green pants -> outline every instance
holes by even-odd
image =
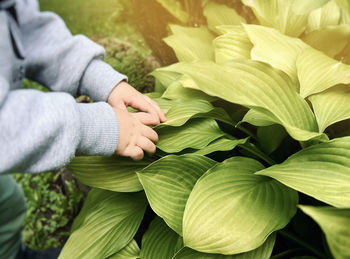
[[[26,205],[22,189],[16,182],[11,175],[3,174],[5,175],[0,175],[0,258],[4,258],[9,259],[15,258],[19,250],[21,239],[21,231],[26,212]]]

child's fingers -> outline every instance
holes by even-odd
[[[154,143],[147,138],[141,135],[137,141],[137,146],[139,147],[146,152],[148,153],[146,154],[153,155],[156,151],[156,147]]]
[[[139,112],[131,114],[143,124],[146,125],[158,125],[159,123],[159,119],[155,115],[143,112]]]
[[[155,124],[159,124],[160,122],[157,110],[156,109],[153,105],[144,98],[144,97],[145,96],[140,93],[133,98],[129,104],[129,105],[135,109],[148,113],[152,115],[157,119],[157,123]]]
[[[154,143],[156,144],[158,141],[158,135],[154,130],[147,126],[142,126],[142,133],[141,131],[142,136],[143,136],[149,139]]]
[[[132,159],[137,161],[138,160],[142,160],[144,156],[144,152],[143,152],[142,148],[141,148],[138,146],[130,146],[132,147],[128,147],[128,148],[123,155],[124,156],[132,158]]]
[[[146,95],[144,96],[146,99],[156,110],[161,122],[165,122],[166,120],[166,118],[163,112],[160,108],[158,104],[153,100],[147,96]]]

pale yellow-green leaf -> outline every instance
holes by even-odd
[[[336,3],[348,13],[350,13],[350,1],[348,0],[335,0]]]
[[[199,99],[209,101],[211,102],[217,98],[210,96],[199,90],[193,89],[187,87],[187,88],[183,86],[181,81],[179,80],[178,80],[169,85],[167,89],[163,92],[162,98],[173,99],[191,100],[195,99]]]
[[[119,251],[130,243],[139,227],[148,203],[143,192],[135,193],[121,193],[97,189],[92,189],[89,193],[82,209],[72,225],[72,232],[61,253],[58,259],[69,259],[73,258],[77,259],[84,258],[104,259]]]
[[[235,60],[235,61],[225,65],[208,62],[176,63],[167,69],[188,75],[195,81],[202,91],[210,95],[219,97],[230,102],[242,105],[251,108],[260,108],[261,112],[268,111],[267,115],[273,115],[272,121],[278,118],[278,123],[285,127],[289,134],[294,138],[301,141],[305,141],[320,136],[315,118],[310,108],[307,103],[296,91],[290,79],[286,74],[282,73],[263,63],[255,61],[245,60]]]
[[[251,58],[255,60],[261,61],[269,64],[274,67],[283,71],[289,75],[292,79],[296,81],[296,67],[295,63],[298,56],[304,48],[309,47],[302,40],[284,35],[275,29],[257,25],[243,25],[250,39],[254,46],[251,52]],[[295,88],[298,89],[298,85],[295,84]]]
[[[225,135],[225,134],[219,127],[215,120],[211,119],[196,118],[189,121],[181,127],[173,127],[171,126],[163,127],[157,130],[159,137],[157,147],[163,151],[169,153],[179,152],[187,148],[200,149],[204,148],[211,142]]]
[[[246,20],[236,12],[236,10],[225,5],[216,3],[211,1],[206,4],[203,9],[203,13],[204,15],[207,19],[209,29],[217,33],[221,33],[220,32],[216,27],[222,25],[239,25],[242,23],[246,23]]]
[[[212,44],[214,37],[207,28],[203,27],[196,28],[188,27],[184,27],[177,25],[170,25],[170,28],[173,34],[163,40],[171,47],[172,47],[179,61],[209,60],[214,60],[214,52]]]
[[[169,155],[158,160],[138,173],[138,176],[143,186],[152,210],[159,216],[175,231],[182,236],[182,223],[183,215],[186,203],[192,189],[197,180],[210,168],[214,166],[216,162],[204,156],[191,154],[186,154],[181,156]]]
[[[174,0],[155,0],[158,2],[170,13],[181,22],[183,23],[187,23],[189,18],[189,14],[182,8],[180,1]]]
[[[310,1],[306,0],[294,0],[293,7],[293,12],[297,14],[304,14],[309,13],[309,12],[319,8],[326,4],[330,0],[314,0]]]
[[[269,259],[271,255],[275,242],[276,235],[275,234],[271,234],[263,245],[251,251],[243,253],[232,255],[211,254],[203,253],[194,250],[187,247],[182,248],[172,259],[258,259],[256,258],[263,259]]]
[[[114,156],[110,157],[94,156],[76,156],[68,166],[68,168],[72,170],[74,175],[83,183],[90,186],[120,192],[136,192],[142,190],[142,186],[139,181],[135,172],[145,167],[155,160],[151,158],[146,158],[141,161],[136,162],[128,158],[118,157]]]
[[[327,26],[338,25],[339,23],[341,14],[340,9],[337,4],[333,1],[330,1],[322,7],[315,10],[311,12],[308,18],[307,32],[308,31],[309,32],[327,27]],[[307,2],[313,2],[311,1],[304,1]]]
[[[225,110],[219,107],[214,107],[210,102],[203,100],[199,100],[194,99],[190,100],[178,100],[174,101],[174,104],[165,114],[167,121],[159,125],[158,129],[167,125],[170,126],[181,126],[186,123],[189,119],[194,118],[209,118],[224,122],[231,125],[235,125],[232,120]]]
[[[315,30],[305,35],[302,39],[309,45],[333,58],[345,48],[349,41],[350,35],[350,25],[343,24],[341,25],[333,26],[329,26],[321,29]]]
[[[297,12],[300,8],[294,4],[302,3],[302,1],[286,0],[243,0],[242,2],[246,5],[251,7],[253,11],[258,19],[261,25],[272,27],[278,30],[282,33],[290,36],[297,37],[302,34],[306,27],[308,15],[308,13],[298,14]]]
[[[140,255],[140,249],[138,246],[137,242],[134,240],[132,240],[128,245],[118,252],[108,258],[109,259],[138,259]]]
[[[225,34],[218,37],[213,42],[215,50],[215,61],[218,63],[224,63],[228,61],[236,58],[249,59],[250,57],[250,52],[253,46],[244,29],[240,24],[236,26],[230,26],[230,29],[225,28],[227,32]]]
[[[338,209],[331,207],[320,207],[304,206],[300,206],[301,210],[308,215],[314,219],[320,226],[326,236],[327,242],[333,255],[337,259],[341,259],[350,258],[350,209]]]
[[[295,213],[298,200],[298,193],[271,179],[259,176],[253,173],[264,168],[257,160],[243,157],[233,157],[208,170],[196,183],[187,201],[183,221],[183,229],[184,245],[201,252],[210,253],[217,253],[229,255],[245,252],[255,249],[262,245],[271,233],[284,227]]]
[[[339,85],[331,88],[323,92],[310,96],[309,99],[311,101],[313,108],[319,127],[320,132],[322,132],[329,126],[335,123],[346,119],[350,119],[350,86],[346,85]]]
[[[249,123],[255,126],[268,126],[278,123],[278,119],[274,117],[271,113],[269,115],[267,111],[262,111],[262,110],[258,108],[253,108],[255,109],[250,109],[246,114],[240,123],[245,122]]]
[[[214,141],[204,148],[198,150],[192,153],[196,154],[205,155],[209,154],[213,152],[222,151],[228,151],[233,149],[237,146],[243,144],[245,144],[248,140],[248,138],[243,139],[239,139],[229,138],[225,136],[223,137],[218,139]]]
[[[344,137],[342,138],[337,138],[327,142],[313,145],[298,152],[290,157],[281,164],[270,167],[258,172],[259,175],[263,175],[271,177],[296,190],[304,193],[317,199],[336,207],[345,208],[350,207],[350,137]]]
[[[181,76],[177,73],[176,73],[169,71],[163,70],[165,69],[157,68],[159,69],[155,69],[150,75],[154,76],[162,85],[163,86],[166,88],[174,82],[178,80],[180,77]]]
[[[340,84],[350,84],[350,66],[342,63],[329,57],[325,54],[321,52],[310,47],[304,50],[299,56],[296,63],[297,67],[297,71],[300,84],[300,95],[305,98],[310,95],[321,92],[333,86]]]
[[[142,248],[140,258],[145,259],[168,259],[172,258],[174,254],[180,250],[183,246],[183,241],[181,236],[180,236],[166,225],[166,224],[160,217],[156,217],[151,223],[148,229],[145,233],[142,238]]]

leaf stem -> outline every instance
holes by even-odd
[[[280,259],[284,258],[288,255],[295,254],[293,253],[298,252],[302,250],[301,248],[293,248],[295,249],[290,249],[275,255],[269,258],[272,259]]]
[[[323,258],[326,259],[328,258],[314,247],[310,245],[305,241],[301,239],[297,236],[285,230],[279,230],[278,233],[292,241],[298,244],[304,248],[308,250],[319,257],[319,258]]]
[[[256,135],[252,132],[249,130],[245,128],[240,125],[236,125],[235,127],[252,138],[257,141],[258,140]]]
[[[271,158],[259,149],[253,144],[249,143],[245,143],[247,144],[238,145],[243,149],[260,158],[271,166],[277,163]]]

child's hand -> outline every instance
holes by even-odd
[[[122,109],[126,110],[126,107],[130,106],[135,109],[145,112],[149,115],[149,120],[152,125],[157,125],[161,122],[165,122],[166,120],[164,113],[162,112],[157,103],[147,96],[142,94],[135,89],[127,83],[123,81],[118,84],[112,91],[109,96],[107,102],[113,107],[117,109]]]
[[[155,154],[156,148],[156,144],[158,140],[158,136],[156,132],[152,129],[145,125],[154,125],[154,120],[153,116],[143,112],[135,113],[131,113],[124,109],[119,109],[113,108],[117,116],[119,124],[119,138],[116,153],[118,155],[129,157],[135,160],[141,160],[144,156],[144,151],[151,155]]]

